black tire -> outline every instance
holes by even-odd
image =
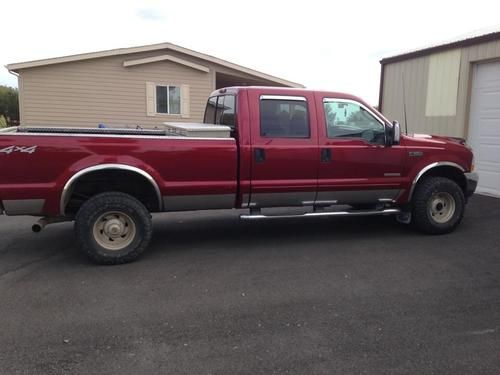
[[[143,204],[135,198],[127,194],[116,192],[108,192],[94,196],[83,204],[76,215],[75,224],[76,237],[83,253],[93,262],[105,265],[111,265],[127,263],[135,260],[145,251],[152,237],[152,224],[151,215]]]
[[[412,221],[418,229],[426,233],[433,234],[443,234],[451,232],[459,225],[463,217],[465,209],[465,199],[463,191],[457,183],[447,178],[439,177],[429,177],[418,183],[413,196]]]

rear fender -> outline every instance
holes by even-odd
[[[68,203],[75,183],[82,177],[89,173],[108,170],[121,170],[135,173],[145,178],[151,185],[153,187],[157,197],[159,210],[163,210],[162,196],[159,184],[156,182],[160,179],[158,173],[150,168],[147,168],[138,161],[132,165],[119,162],[113,163],[98,164],[88,165],[82,168],[80,160],[78,167],[74,166],[68,169],[68,173],[61,177],[58,184],[60,191],[60,195],[58,201],[58,207],[59,215],[64,216],[66,206]]]

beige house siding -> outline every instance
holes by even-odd
[[[170,49],[157,49],[131,53],[111,54],[112,51],[93,54],[100,57],[83,58],[79,61],[78,56],[53,59],[47,64],[36,62],[20,63],[11,65],[19,75],[20,109],[21,124],[25,126],[86,126],[94,127],[101,123],[111,126],[133,126],[152,127],[161,125],[164,121],[174,121],[185,122],[202,120],[208,95],[216,88],[216,74],[221,73],[236,77],[243,82],[247,81],[251,84],[270,85],[284,85],[264,79],[265,74],[256,72],[261,77],[248,74],[249,69],[241,67],[243,71],[235,70],[239,66],[219,60],[223,63],[236,68],[220,65],[210,60],[220,61],[208,55],[209,60],[200,59],[195,51],[191,51],[195,56],[174,49],[183,49],[175,46]],[[152,103],[152,94],[156,95],[155,84],[164,85],[173,85],[182,87],[181,100],[182,115],[155,114],[156,103]],[[151,58],[163,60],[150,62]]]
[[[123,67],[123,60],[144,58],[151,54],[143,54],[138,56],[118,56],[25,69],[19,72],[22,81],[21,124],[25,125],[60,126],[96,126],[100,123],[111,125],[129,125],[154,126],[166,121],[188,121],[202,118],[206,99],[213,88],[211,75],[170,61],[165,61],[128,67]],[[146,93],[146,82],[154,82],[158,84],[189,85],[190,97],[190,118],[183,118],[178,115],[157,114],[155,117],[147,116]]]
[[[450,54],[458,53],[460,57],[458,80],[458,89],[456,91],[456,114],[452,115],[426,116],[426,109],[429,94],[433,101],[441,100],[447,102],[455,99],[449,96],[454,90],[448,85],[456,85],[457,83],[445,78],[438,86],[434,82],[429,89],[430,61],[443,52],[433,54],[385,64],[384,68],[383,85],[381,102],[383,114],[390,119],[400,121],[404,130],[404,105],[403,98],[405,98],[408,129],[409,133],[427,133],[463,137],[467,137],[468,131],[470,96],[472,81],[472,70],[473,64],[491,60],[500,59],[500,39],[448,51]],[[403,93],[403,80],[405,84],[404,96]],[[446,98],[440,97],[447,94]]]

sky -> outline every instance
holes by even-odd
[[[500,2],[479,0],[465,2],[432,0],[400,1],[379,0],[375,1],[318,1],[227,0],[208,1],[133,0],[111,1],[77,0],[11,1],[1,0],[0,5],[0,21],[3,33],[0,44],[0,84],[17,86],[17,78],[9,73],[3,66],[10,63],[118,48],[165,42],[169,42],[292,81],[304,84],[308,88],[348,92],[362,97],[372,104],[377,104],[378,96],[381,58],[449,40],[476,30],[499,26]]]

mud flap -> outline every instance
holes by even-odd
[[[409,224],[411,223],[411,219],[412,217],[411,212],[408,212],[402,211],[396,215],[396,220],[400,223],[405,224]]]

